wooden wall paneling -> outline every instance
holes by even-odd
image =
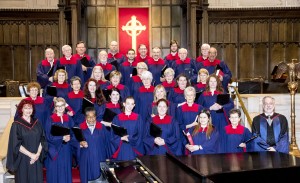
[[[153,6],[154,5],[160,5],[161,4],[161,0],[151,0]]]
[[[208,33],[209,39],[208,38],[209,42],[209,43],[213,43],[217,41],[216,34],[216,24],[214,23],[210,23],[209,25],[209,29]]]
[[[230,43],[237,43],[238,41],[238,22],[236,21],[234,21],[230,23]]]
[[[96,28],[88,28],[88,47],[91,48],[96,48],[96,39],[97,41],[96,32]]]
[[[160,6],[153,6],[151,9],[151,14],[152,18],[151,21],[152,27],[162,26],[161,25],[161,10]]]
[[[28,27],[29,40],[28,41],[30,45],[34,45],[37,44],[37,36],[36,38],[37,33],[36,26],[33,24],[29,24]]]
[[[116,0],[106,0],[107,5],[112,5],[112,6],[116,5]]]
[[[259,34],[259,32],[256,32],[255,29],[255,25],[254,21],[250,20],[246,21],[248,22],[247,25],[247,35],[246,42],[249,43],[255,42],[254,36],[255,34]]]
[[[12,47],[10,46],[0,46],[0,58],[2,65],[1,63],[0,72],[0,81],[2,81],[8,79],[13,79],[13,75],[12,58]]]
[[[284,19],[279,19],[280,22],[278,24],[278,41],[281,42],[285,42],[286,40],[286,20]]]
[[[95,62],[97,63],[98,60],[97,49],[88,49],[87,52],[87,54],[94,58]]]
[[[103,27],[101,26],[105,27],[107,23],[106,10],[106,8],[104,7],[99,7],[99,6],[95,9],[97,9],[96,18],[97,26]]]
[[[162,38],[161,33],[161,28],[152,28],[152,45],[155,46],[161,46],[161,42]]]
[[[180,40],[181,36],[181,28],[179,27],[173,27],[172,30],[172,35],[171,39],[174,40],[172,39],[179,40]],[[168,46],[169,48],[169,45]]]
[[[296,42],[300,42],[300,30],[299,32],[300,28],[300,19],[295,19],[293,22],[293,40]]]
[[[0,21],[0,44],[4,44],[4,26],[2,21]],[[5,31],[7,31],[6,29]]]
[[[43,25],[44,33],[43,32],[44,38],[44,44],[50,45],[51,43],[52,45],[52,34],[51,25],[47,23]]]
[[[114,7],[106,7],[106,14],[107,22],[106,26],[116,26],[117,22],[116,24],[117,21],[115,20],[117,19],[116,16],[116,8]]]
[[[24,46],[15,46],[14,53],[14,71],[15,69],[14,76],[14,80],[24,81],[28,81],[29,75],[29,63],[27,59],[28,57],[28,51],[26,47]]]
[[[100,48],[98,47],[103,48],[105,48],[107,44],[106,41],[107,36],[106,31],[107,31],[106,28],[98,28],[97,31],[97,47]],[[94,37],[91,35],[90,35],[90,36]]]
[[[162,38],[161,36],[162,47],[168,47],[171,39],[171,34],[170,36],[171,31],[170,28],[162,28]]]
[[[172,0],[172,4],[175,4],[180,5],[182,2],[182,0]]]
[[[96,7],[92,6],[88,6],[87,9],[87,15],[86,15],[87,17],[88,27],[95,27],[96,25]]]
[[[289,20],[287,20],[286,27],[286,41],[288,42],[292,42],[294,37],[293,36],[293,22]]]
[[[231,41],[231,26],[229,25],[232,25],[227,22],[224,22],[223,25],[223,42],[226,43],[230,43]]]
[[[98,6],[99,5],[105,5],[105,4],[107,0],[96,0]]]
[[[13,24],[11,27],[11,32],[10,33],[12,38],[11,41],[12,39],[12,44],[19,44],[19,31],[18,27],[20,27],[16,24]]]
[[[236,61],[236,57],[237,49],[235,45],[236,44],[230,44],[226,45],[223,49],[223,53],[224,57],[223,59],[230,69],[232,73],[233,78],[237,78],[237,65],[238,63]]]
[[[216,42],[221,43],[225,42],[224,41],[224,35],[223,24],[224,26],[223,22],[219,22],[218,25],[217,23],[215,29],[216,27]]]
[[[164,5],[165,4],[169,5],[171,2],[171,0],[161,0],[161,3]]]
[[[162,6],[161,16],[162,20],[162,26],[171,26],[171,22],[170,18],[171,20],[171,15],[170,10],[171,10],[170,6]]]
[[[17,35],[19,35],[18,38],[19,38],[18,43],[21,44],[25,45],[27,42],[27,34],[25,34],[29,31],[26,30],[26,25],[24,24],[20,24],[18,27],[19,34]]]
[[[124,6],[129,5],[129,0],[118,0],[118,4],[121,6]]]
[[[12,38],[11,33],[12,29],[12,25],[11,25],[8,23],[4,22],[3,26],[4,32],[4,37],[3,35],[4,39],[4,44],[8,45],[12,43]]]
[[[182,22],[181,23],[182,17],[181,7],[179,6],[172,6],[171,15],[172,19],[171,17],[172,21],[172,26],[180,26]]]
[[[31,48],[31,76],[30,80],[32,80],[36,81],[36,69],[38,65],[41,61],[42,60],[44,59],[44,48],[41,46],[34,46],[32,47]]]
[[[261,23],[261,41],[264,42],[268,42],[269,40],[269,36],[270,38],[269,33],[269,24],[268,20],[265,20],[265,21]]]
[[[45,35],[44,34],[44,25],[41,24],[37,24],[36,27],[36,32],[37,30],[36,34],[37,40],[37,44],[44,44],[45,41],[44,40]]]
[[[240,27],[240,31],[239,38],[240,42],[244,43],[248,42],[248,25],[245,21],[241,21],[240,25],[239,29]]]
[[[253,67],[253,49],[251,45],[249,44],[242,44],[240,48],[239,59],[239,79],[244,78],[248,78],[253,77],[253,73],[252,73],[254,68]]]
[[[54,45],[59,45],[59,30],[58,21],[57,23],[53,23],[50,27],[51,31],[51,44]]]
[[[253,76],[251,77],[260,77],[260,76],[264,78],[265,79],[269,79],[271,73],[268,68],[268,49],[266,44],[258,44],[254,46],[254,59]]]
[[[97,4],[97,0],[87,0],[87,5],[96,5]]]
[[[117,40],[117,28],[107,28],[107,41],[108,39],[106,47],[109,48],[110,44],[111,41],[116,40]]]
[[[300,61],[299,54],[300,50],[299,43],[298,44],[294,43],[290,44],[287,44],[286,51],[286,60],[287,62],[291,62],[293,58],[294,59],[297,59],[299,63]]]
[[[272,20],[271,27],[271,41],[274,42],[278,42],[279,40],[279,23],[275,22],[275,20]]]
[[[284,58],[284,54],[283,54],[285,49],[283,44],[278,43],[276,44],[272,44],[270,50],[271,48],[271,53],[270,68],[273,69],[279,62],[286,61],[285,56]]]
[[[255,22],[254,25],[254,42],[262,42],[262,28],[263,30],[262,23],[260,22]]]

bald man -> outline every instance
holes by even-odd
[[[110,63],[108,63],[108,55],[106,51],[105,50],[101,50],[98,55],[98,56],[100,63],[96,65],[102,67],[105,77],[107,78],[110,73],[115,70],[116,70],[116,67]]]
[[[122,54],[118,52],[119,50],[118,46],[118,42],[117,41],[113,41],[110,43],[110,47],[108,55],[108,62],[110,63],[114,61],[116,61],[118,65],[119,66],[126,60],[126,57]],[[119,70],[119,67],[117,67],[116,69]]]

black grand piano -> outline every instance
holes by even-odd
[[[300,158],[286,154],[275,152],[252,152],[250,153],[218,154],[179,156],[174,156],[170,154],[166,154],[165,156],[146,156],[140,157],[133,161],[121,162],[107,162],[102,165],[102,169],[109,182],[122,182],[126,183],[133,182],[148,182],[152,183],[156,182],[173,183],[191,183],[212,182],[216,183],[223,182],[243,182],[265,182],[263,183],[272,182],[300,182]]]

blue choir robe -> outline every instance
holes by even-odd
[[[131,63],[127,60],[121,64],[119,70],[120,68],[121,75],[122,73],[121,84],[124,84],[126,86],[130,86],[130,79],[132,75],[133,68],[136,67],[138,62],[134,61]]]
[[[249,142],[246,144],[246,148],[237,147],[240,146],[238,145],[245,142],[251,138],[252,136],[252,135],[248,128],[245,127],[241,125],[238,125],[236,129],[232,128],[232,125],[226,125],[224,131],[225,129],[225,133],[224,135],[221,139],[220,141],[221,145],[221,151],[224,153],[234,153],[243,152],[247,151],[247,152],[251,151],[251,142]]]
[[[146,118],[147,119],[150,117],[148,111],[150,105],[151,105],[154,98],[153,94],[154,90],[154,86],[150,86],[150,88],[146,88],[143,86],[139,88],[134,97],[135,101],[136,101],[135,112],[137,112],[140,116],[143,122],[146,122]]]
[[[51,66],[47,59],[43,60],[38,64],[36,72],[37,76],[37,81],[41,86],[44,89],[46,86],[51,84],[50,80],[49,82],[49,77],[47,73],[50,71],[51,67]],[[59,61],[55,59],[53,62],[53,72],[51,76],[50,77],[54,75],[55,73],[56,67],[58,62]]]
[[[107,62],[108,63],[104,64],[100,63],[95,66],[99,66],[103,69],[104,75],[105,76],[109,75],[112,71],[116,70],[116,67],[113,65]]]
[[[126,58],[123,54],[119,53],[117,53],[113,55],[112,53],[108,53],[108,57],[107,59],[109,63],[114,62],[112,61],[116,60],[119,66],[126,60]]]
[[[220,74],[223,78],[222,85],[225,91],[226,90],[227,92],[228,83],[230,82],[232,75],[231,71],[230,70],[224,61],[216,60],[213,61],[215,62],[211,62],[208,60],[206,60],[200,63],[201,66],[199,67],[207,69],[210,75],[216,72],[216,66],[219,65],[222,69],[223,70],[219,72],[219,76]]]
[[[122,113],[121,106],[119,103],[115,104],[111,103],[113,102],[109,102],[105,104],[105,106],[108,110],[109,109],[117,114],[118,114]]]
[[[130,97],[130,92],[127,86],[126,86],[122,84],[118,84],[115,88],[119,89],[120,93],[120,101],[124,101],[129,95]],[[107,86],[106,89],[110,90],[115,87],[111,84]]]
[[[197,71],[192,67],[193,59],[187,58],[186,59],[182,61],[183,60],[178,59],[174,62],[173,63],[172,67],[175,72],[175,78],[180,74],[184,74],[194,83],[196,82],[197,78]],[[189,70],[192,72],[187,72],[187,70]]]
[[[148,121],[151,117],[152,114],[156,115],[159,113],[153,114],[155,113],[152,113],[156,111],[157,113],[157,104],[156,102],[152,102],[148,108],[148,110],[147,108],[148,112],[146,121]],[[175,119],[176,110],[177,106],[172,103],[173,102],[167,101],[168,103],[168,109],[167,114],[174,117]],[[154,109],[155,107],[156,109],[156,110]]]
[[[200,82],[201,83],[196,83],[198,84],[194,85],[194,87],[196,91],[197,92],[201,92],[205,91],[206,87],[206,84],[204,84]]]
[[[69,92],[68,94],[67,103],[73,110],[75,114],[72,117],[73,120],[75,124],[75,126],[77,126],[85,119],[84,114],[82,114],[82,102],[84,95],[83,91],[80,90],[77,95],[76,93],[75,95],[74,91]]]
[[[162,119],[157,115],[156,114],[146,125],[144,143],[145,150],[147,155],[163,155],[167,152],[172,154],[177,155],[178,147],[179,143],[180,145],[179,138],[179,133],[178,124],[172,116],[167,115]],[[154,142],[155,137],[151,136],[150,133],[150,123],[154,123],[162,129],[162,133],[161,138],[165,140],[165,145],[161,146],[156,145]]]
[[[167,81],[162,82],[162,84],[164,87],[168,95],[169,92],[170,93],[171,90],[175,87],[176,83],[173,79],[172,83],[167,83]]]
[[[104,103],[100,105],[96,103],[96,99],[94,98],[90,99],[88,99],[94,103],[94,107],[96,111],[96,120],[98,121],[102,121],[103,119],[104,114],[105,110],[105,105]]]
[[[177,88],[173,88],[169,93],[168,96],[168,100],[175,104],[176,106],[181,103],[186,101],[184,95],[184,90],[181,90],[178,86]]]
[[[71,56],[70,60],[67,60],[66,57],[62,57],[60,58],[58,63],[58,67],[64,66],[68,75],[68,83],[70,83],[70,79],[74,76],[78,76],[81,80],[82,81],[84,81],[83,72],[81,62],[80,60],[76,60],[78,59],[74,56]],[[81,85],[82,87],[84,86],[82,85]]]
[[[61,117],[56,114],[52,114],[48,119],[46,129],[46,135],[48,143],[48,156],[45,163],[45,166],[47,170],[46,175],[47,179],[47,183],[72,183],[72,153],[71,149],[73,144],[77,143],[73,136],[71,132],[71,139],[68,143],[63,143],[63,136],[51,136],[51,128],[53,124],[58,125],[69,128],[73,128],[74,124],[73,120],[66,114],[62,115],[63,123],[61,121]]]
[[[81,59],[85,57],[86,57],[89,63],[90,67],[87,67],[87,70],[83,72],[83,79],[85,80],[82,80],[82,86],[91,76],[93,68],[96,64],[96,63],[93,58],[90,55],[86,54],[82,55],[84,56],[80,56],[79,54],[75,54],[73,55],[78,61],[79,59],[81,63]]]
[[[192,136],[192,139],[194,143],[194,145],[201,145],[203,149],[201,151],[200,149],[190,153],[193,154],[215,154],[220,152],[219,145],[219,135],[218,131],[214,128],[210,136],[211,137],[206,137],[206,134],[207,128],[204,128],[204,129],[200,127],[199,131],[196,135],[192,135],[194,129],[194,127],[192,128],[190,128],[189,131]],[[184,141],[184,147],[188,142],[185,138]]]
[[[208,58],[204,59],[202,56],[198,56],[200,57],[197,57],[195,61],[193,63],[193,67],[197,72],[198,74],[198,72],[202,67],[204,65],[200,64],[204,61],[208,60]]]
[[[254,145],[253,150],[256,151],[266,151],[268,147],[274,147],[276,151],[284,153],[289,153],[289,144],[288,127],[288,123],[286,117],[280,114],[276,113],[274,113],[271,117],[272,123],[270,127],[267,122],[268,118],[265,114],[261,114],[255,117],[254,117],[252,125],[252,131],[253,135],[258,135],[258,136],[255,140],[254,138],[253,147]]]
[[[201,105],[195,103],[191,106],[187,106],[189,105],[186,103],[182,105],[178,107],[177,106],[176,115],[176,120],[178,121],[181,132],[182,130],[187,131],[186,126],[187,125],[188,125],[195,121],[195,120],[197,116],[203,108]]]
[[[88,147],[86,148],[80,148],[80,159],[79,163],[80,177],[81,183],[88,183],[88,181],[91,181],[97,179],[101,176],[102,173],[100,167],[100,162],[104,162],[107,158],[109,158],[107,154],[107,150],[109,146],[109,134],[105,127],[99,122],[96,122],[93,132],[89,129],[88,125],[85,120],[85,122],[84,122],[80,124],[80,128],[81,128],[86,141],[88,143]]]
[[[214,110],[210,110],[212,121],[212,123],[221,135],[224,133],[224,127],[228,125],[229,123],[228,115],[230,110],[233,109],[234,105],[232,100],[230,98],[230,102],[224,105],[222,109],[223,111],[222,113],[218,113]],[[209,109],[214,103],[216,103],[218,93],[219,94],[221,94],[221,92],[217,91],[216,90],[212,96],[212,93],[210,92],[204,91],[200,96],[197,103],[201,105],[205,108]]]
[[[136,76],[132,76],[130,79],[129,88],[130,88],[130,92],[131,96],[136,96],[134,95],[138,92],[139,88],[143,86],[143,84],[141,79],[137,74]]]
[[[62,84],[57,83],[59,82],[53,82],[51,86],[55,86],[57,90],[57,97],[61,97],[65,99],[66,101],[68,97],[68,93],[72,90],[69,84],[65,82]],[[53,96],[49,96],[47,93],[47,87],[43,93],[43,95],[47,101],[53,101]]]
[[[129,116],[124,113],[122,113],[118,115],[114,118],[112,123],[116,125],[121,126],[127,129],[127,131],[129,142],[124,142],[122,141],[120,136],[114,134],[113,130],[111,130],[111,148],[113,153],[112,158],[116,160],[126,161],[127,160],[132,160],[136,158],[137,156],[141,156],[144,154],[143,143],[144,125],[142,121],[140,116],[137,114],[132,112]]]
[[[135,58],[135,61],[139,63],[140,62],[145,62],[145,63],[149,61],[151,58],[150,56],[146,55],[146,57],[144,58],[141,57],[139,53]]]
[[[166,66],[166,64],[164,60],[160,58],[156,61],[152,58],[150,58],[146,63],[148,67],[148,71],[150,71],[151,72],[153,76],[154,86],[159,85],[157,84],[161,84],[160,77],[161,79],[161,72],[164,66]]]
[[[177,53],[173,56],[171,53],[167,55],[164,59],[165,60],[168,67],[172,67],[173,63],[174,62],[179,59],[180,59],[178,55],[178,52],[175,52]]]
[[[101,90],[105,89],[106,87],[110,85],[110,82],[108,81],[99,80],[97,81]]]

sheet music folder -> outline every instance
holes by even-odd
[[[60,136],[69,135],[70,133],[70,129],[66,127],[58,125],[55,125],[55,124],[51,126],[51,135],[54,136]]]
[[[113,124],[111,124],[111,127],[115,134],[121,137],[128,135],[127,133],[127,129],[123,127]]]
[[[82,113],[85,114],[85,112],[86,108],[90,107],[94,107],[94,103],[87,99],[88,98],[83,98],[82,103]]]
[[[86,140],[83,134],[82,129],[81,129],[78,127],[73,127],[72,130],[74,134],[74,135],[78,142],[85,141]]]
[[[57,95],[57,88],[54,86],[47,86],[46,93],[50,96],[56,97]]]
[[[113,118],[118,114],[116,113],[111,110],[107,108],[106,108],[104,113],[103,120],[103,121],[108,122],[112,122]]]
[[[161,137],[162,133],[162,129],[157,125],[153,123],[151,123],[150,126],[150,135],[154,137],[154,138],[159,137]]]

